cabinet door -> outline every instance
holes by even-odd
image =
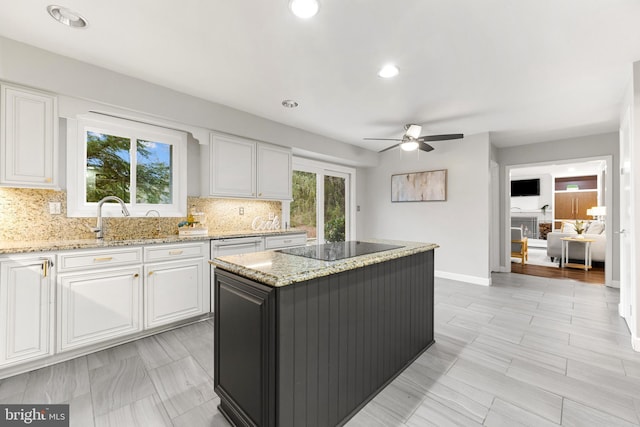
[[[555,197],[554,210],[555,219],[561,220],[562,219],[575,219],[575,193],[570,192],[568,193],[555,193]]]
[[[577,191],[573,192],[555,193],[555,203],[554,210],[556,219],[573,219],[590,220],[593,218],[586,214],[587,209],[598,205],[597,200],[597,191]]]
[[[255,142],[212,134],[210,144],[210,195],[234,197],[256,197],[256,146]]]
[[[292,197],[292,158],[291,151],[287,149],[279,147],[262,144],[258,144],[257,148],[258,152],[258,178],[257,182],[258,188],[258,198],[267,199],[290,200]]]
[[[137,332],[142,330],[142,303],[141,266],[124,268],[99,270],[58,275],[58,346],[61,351],[91,344]]]
[[[7,186],[43,188],[52,188],[57,187],[57,104],[54,96],[34,91],[2,85],[1,90],[1,104],[0,143],[2,156],[0,176],[0,184]]]
[[[588,192],[579,192],[575,193],[576,203],[576,219],[587,220],[592,220],[594,217],[587,215],[586,210],[593,207],[598,206],[597,197],[597,191],[590,191]]]
[[[199,258],[173,262],[168,262],[145,265],[145,328],[151,328],[202,314],[209,311],[208,303],[205,311],[205,304],[206,296],[204,292],[204,258]]]
[[[52,350],[50,343],[50,307],[51,279],[49,265],[43,265],[49,262],[48,258],[33,258],[20,261],[6,261],[0,263],[0,365],[5,365],[17,363],[50,355]]]

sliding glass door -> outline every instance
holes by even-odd
[[[317,237],[317,178],[316,173],[294,170],[292,178],[293,183],[292,194],[293,199],[290,203],[290,226],[296,228],[306,231],[308,240],[315,240]]]
[[[352,173],[328,169],[332,165],[326,165],[316,162],[300,160],[299,162],[294,161],[293,182],[293,199],[290,203],[289,210],[289,222],[292,227],[306,231],[309,241],[318,243],[342,241],[349,240],[351,235],[350,230],[351,225],[350,190]]]
[[[347,216],[346,209],[346,196],[348,176],[324,175],[324,237],[325,241],[332,242],[345,241]]]

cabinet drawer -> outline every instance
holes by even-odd
[[[144,256],[145,262],[172,260],[208,256],[206,248],[206,243],[198,243],[196,244],[184,244],[168,245],[148,246],[144,248]]]
[[[302,246],[306,245],[307,238],[306,234],[298,234],[278,236],[269,236],[265,238],[265,249],[273,249],[289,247],[298,246]]]
[[[83,251],[68,253],[63,253],[59,255],[59,271],[65,271],[85,268],[90,267],[107,267],[124,265],[142,263],[142,248],[137,247],[135,248],[114,249],[95,251]]]

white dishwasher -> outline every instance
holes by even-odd
[[[243,237],[241,238],[228,238],[213,240],[211,240],[211,257],[214,258],[227,255],[232,255],[246,253],[256,252],[264,250],[264,241],[263,237]]]
[[[243,237],[241,238],[227,238],[211,240],[211,259],[222,256],[264,251],[264,241],[263,237]],[[214,312],[214,293],[215,267],[212,266],[211,275],[211,312]]]

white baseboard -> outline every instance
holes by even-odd
[[[625,317],[624,314],[624,310],[621,303],[619,303],[618,306],[618,310],[619,316],[623,318]]]
[[[607,286],[611,287],[620,289],[620,281],[618,280],[611,280],[609,285]]]
[[[632,347],[636,352],[640,352],[640,338],[633,336],[632,337]]]
[[[478,285],[487,286],[491,286],[491,278],[483,278],[475,276],[466,275],[448,272],[440,271],[435,271],[434,275],[436,277],[459,281]]]

